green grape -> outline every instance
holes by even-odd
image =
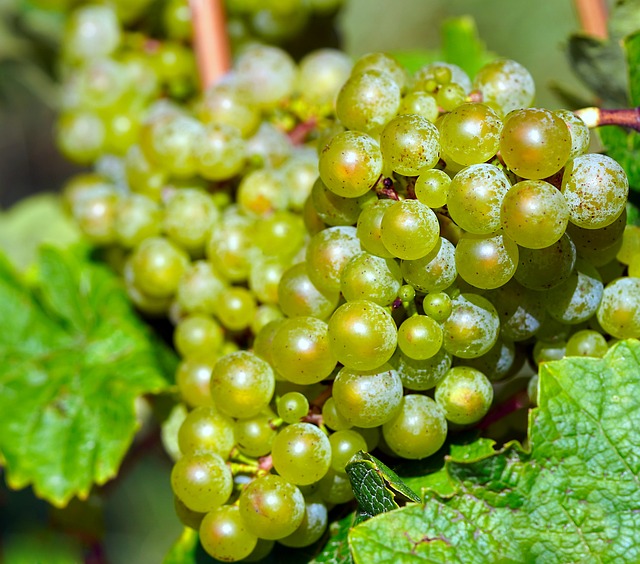
[[[274,367],[280,376],[297,384],[310,385],[321,381],[329,377],[336,365],[337,361],[332,349],[328,333],[328,327],[325,322],[313,317],[294,317],[281,323],[273,337],[271,348],[271,360]]]
[[[451,184],[451,179],[444,171],[436,169],[432,169],[421,172],[416,181],[414,189],[417,200],[431,208],[439,208],[443,206],[447,203],[449,189]]]
[[[443,410],[447,420],[453,423],[464,425],[475,423],[484,417],[488,411],[493,400],[493,389],[489,380],[483,373],[476,369],[464,366],[459,366],[451,369],[440,383],[436,386],[435,401]]]
[[[463,87],[455,83],[451,83],[442,86],[438,91],[436,95],[436,100],[439,106],[443,108],[445,111],[449,112],[460,106],[466,100],[466,94]]]
[[[354,198],[361,196],[370,190],[378,180],[382,172],[383,163],[381,150],[378,142],[367,134],[356,131],[345,131],[334,136],[322,150],[319,159],[319,173],[322,180],[328,189],[340,196]]]
[[[250,327],[253,334],[257,335],[263,327],[272,321],[284,319],[284,315],[278,306],[269,304],[267,304],[258,306]]]
[[[319,540],[323,535],[327,527],[328,521],[328,514],[326,505],[318,501],[307,500],[305,504],[305,513],[302,522],[292,534],[277,541],[285,546],[297,548],[309,546]]]
[[[192,36],[192,23],[191,12],[187,0],[169,0],[164,7],[163,12],[163,25],[169,38],[177,40],[190,40]]]
[[[616,339],[640,338],[640,278],[626,277],[615,280],[607,285],[603,293],[602,299],[597,311],[597,319],[604,330]]]
[[[501,330],[503,337],[511,341],[525,341],[534,335],[539,331],[546,316],[544,302],[540,293],[523,287],[517,281],[513,280],[491,293],[488,297],[495,306],[500,320]]]
[[[427,119],[417,115],[413,114],[395,117],[383,129],[380,136],[380,147],[385,164],[395,172],[405,176],[416,176],[425,170],[433,168],[438,162],[440,149],[438,129]]]
[[[386,364],[371,372],[342,368],[335,379],[332,392],[337,411],[352,425],[365,428],[377,427],[390,419],[399,408],[402,397],[402,382],[397,372],[390,365]]]
[[[83,110],[67,111],[59,116],[56,126],[56,145],[66,158],[78,164],[88,164],[96,160],[103,151],[106,135],[104,124],[94,112]]]
[[[274,256],[282,258],[292,256],[299,251],[303,244],[306,235],[304,224],[299,216],[286,210],[280,210],[273,213],[268,217],[260,219],[255,226],[255,235],[257,247],[267,256]]]
[[[343,417],[337,409],[334,398],[330,397],[323,405],[322,410],[323,423],[328,427],[336,431],[351,429],[352,425],[344,416]]]
[[[230,179],[241,172],[245,164],[245,145],[239,130],[235,127],[221,123],[215,123],[205,125],[202,142],[195,149],[198,173],[203,177],[209,180],[218,181]]]
[[[399,290],[402,283],[402,274],[399,265],[394,260],[382,258],[368,253],[362,253],[353,257],[345,266],[342,272],[340,286],[342,294],[346,301],[368,300],[382,306],[390,305],[398,295]]]
[[[493,289],[504,285],[511,279],[517,268],[519,255],[518,247],[514,241],[501,231],[491,236],[477,235],[467,233],[463,234],[459,241],[455,251],[456,269],[461,278],[470,284],[482,289]]]
[[[457,225],[466,231],[477,234],[488,234],[497,231],[500,227],[500,209],[504,198],[511,186],[507,178],[500,168],[490,164],[477,164],[465,168],[455,175],[451,183],[447,199],[447,207],[450,215]]]
[[[222,345],[224,338],[223,328],[211,318],[203,315],[194,314],[183,318],[176,326],[174,334],[174,341],[176,349],[181,356],[188,359],[209,358],[215,357]]]
[[[190,510],[203,513],[213,510],[226,502],[231,494],[233,486],[233,480],[231,471],[220,456],[212,452],[194,453],[185,455],[176,462],[171,473],[171,485],[175,494],[186,507]]]
[[[132,271],[135,285],[142,291],[152,297],[168,297],[174,294],[189,263],[188,255],[181,249],[167,239],[160,237],[145,239],[133,252],[131,259]]]
[[[257,333],[253,343],[253,351],[256,355],[265,360],[271,365],[273,364],[272,346],[273,338],[280,325],[284,322],[284,318],[269,322]]]
[[[105,152],[120,155],[125,155],[130,146],[134,144],[138,139],[141,125],[137,118],[130,115],[119,113],[109,114],[104,117],[103,123],[105,128],[105,135],[104,146]]]
[[[427,294],[424,298],[422,306],[425,314],[426,315],[441,323],[447,319],[451,313],[452,309],[452,304],[450,296],[443,292]]]
[[[249,215],[265,217],[277,211],[286,209],[288,204],[288,196],[283,177],[277,169],[263,168],[252,171],[241,179],[236,196],[239,207]]]
[[[290,139],[282,130],[269,122],[263,121],[254,135],[246,141],[246,152],[248,161],[254,163],[258,163],[266,167],[278,167],[284,163],[291,156],[293,149]]]
[[[292,424],[282,428],[274,440],[271,453],[274,467],[281,477],[295,485],[309,485],[317,482],[325,475],[331,465],[331,445],[325,433],[316,426],[309,423],[300,422]]]
[[[218,272],[229,281],[236,282],[244,281],[248,277],[253,260],[257,253],[253,236],[255,225],[255,221],[240,214],[227,213],[223,216],[217,226],[212,232],[206,248],[206,253],[208,258]]]
[[[583,120],[574,112],[567,110],[556,110],[553,112],[565,122],[569,129],[572,144],[569,158],[573,158],[587,152],[590,144],[590,130]]]
[[[65,55],[73,60],[82,62],[107,57],[117,49],[121,40],[121,28],[116,14],[112,7],[104,5],[89,5],[76,8],[70,15],[65,31],[63,44]]]
[[[432,122],[435,122],[439,114],[436,100],[434,96],[427,92],[419,91],[415,91],[408,94],[402,98],[398,111],[398,115],[406,115],[415,114],[427,119]]]
[[[612,224],[624,210],[629,190],[629,183],[625,172],[621,166],[611,158],[605,155],[592,153],[575,157],[568,162],[565,168],[562,180],[562,192],[567,202],[569,209],[569,220],[577,226],[588,229],[597,229]]]
[[[299,69],[298,87],[305,100],[314,105],[322,107],[327,106],[332,109],[340,89],[349,77],[352,69],[352,62],[349,56],[336,49],[319,49],[308,54],[300,60]]]
[[[307,246],[306,255],[307,273],[311,281],[318,289],[330,292],[336,292],[340,290],[340,280],[343,269],[351,258],[362,252],[359,240],[356,234],[356,228],[349,226],[338,226],[328,228],[313,236]]]
[[[140,134],[140,146],[146,158],[156,166],[175,176],[186,178],[194,175],[198,168],[198,161],[196,155],[196,148],[202,143],[204,132],[202,124],[193,118],[179,113],[165,113],[159,115],[143,124]]]
[[[287,317],[310,316],[325,319],[329,317],[338,305],[339,297],[339,292],[334,290],[322,290],[317,288],[310,279],[307,273],[307,263],[299,263],[290,268],[283,274],[278,287],[278,302],[282,310]]]
[[[181,309],[187,313],[194,313],[213,314],[216,308],[221,293],[227,284],[213,268],[210,263],[203,261],[195,261],[188,266],[185,271],[178,284],[176,295],[176,300]]]
[[[354,430],[340,430],[330,435],[329,439],[331,446],[331,468],[337,472],[344,472],[346,465],[355,454],[360,451],[367,451],[367,443],[360,433]]]
[[[365,428],[355,427],[354,426],[353,430],[358,432],[365,440],[367,447],[366,451],[371,452],[375,450],[380,442],[381,436],[380,427]]]
[[[566,324],[576,324],[586,321],[597,311],[603,295],[603,284],[597,270],[591,265],[579,259],[576,263],[576,268],[566,281],[547,292],[546,299],[547,312],[556,320]]]
[[[604,356],[608,350],[608,345],[604,336],[596,331],[590,330],[581,330],[572,335],[567,342],[565,356],[581,356],[596,357],[600,358]]]
[[[242,287],[236,286],[232,286],[223,290],[220,294],[215,313],[221,324],[228,330],[235,331],[246,329],[251,323],[254,317],[256,310],[256,303],[253,294],[248,290]]]
[[[425,89],[425,83],[431,81],[435,82],[435,84],[445,84],[453,83],[461,86],[465,93],[471,91],[471,81],[465,71],[460,66],[440,61],[438,61],[424,66],[415,73],[415,84],[421,89]],[[448,73],[443,73],[443,70],[448,70]],[[441,82],[444,78],[448,79],[444,82]]]
[[[70,206],[75,221],[82,232],[93,243],[99,245],[107,245],[115,242],[117,237],[118,214],[120,207],[121,198],[116,187],[96,176],[83,176],[66,187],[66,199]]]
[[[616,258],[622,263],[626,265],[630,265],[636,256],[640,255],[640,226],[632,225],[625,225],[622,238],[622,245],[617,254]]]
[[[318,488],[318,493],[324,502],[330,504],[344,504],[354,499],[353,489],[350,481],[347,475],[341,472],[336,472],[330,468],[326,475],[320,480]]]
[[[519,263],[514,276],[515,280],[523,286],[533,290],[543,290],[552,288],[567,280],[573,270],[576,260],[576,247],[571,238],[565,233],[556,243],[541,249],[529,249],[523,247],[519,249]]]
[[[271,401],[275,385],[275,377],[269,364],[251,352],[245,351],[239,351],[225,355],[214,365],[211,377],[211,395],[216,405],[221,412],[232,417],[241,418],[251,417],[260,413]]]
[[[533,78],[526,68],[515,61],[507,59],[497,59],[483,66],[478,72],[473,82],[473,88],[481,92],[484,102],[499,107],[504,115],[514,110],[528,107],[532,104],[535,93],[535,86]]]
[[[539,382],[539,376],[537,372],[530,378],[527,388],[527,392],[531,405],[536,406],[539,404],[538,398]]]
[[[249,531],[242,517],[240,509],[234,505],[225,505],[205,514],[199,529],[199,537],[203,548],[210,556],[222,561],[233,562],[241,560],[250,555],[256,546],[258,539],[257,535]]]
[[[329,322],[328,331],[331,348],[338,360],[346,367],[357,370],[370,370],[380,367],[392,357],[397,345],[397,332],[396,325],[389,312],[382,307],[370,301],[360,300],[346,303],[339,307],[333,314]]]
[[[229,457],[231,451],[234,447],[236,442],[234,434],[234,420],[218,412],[216,408],[209,406],[203,406],[196,408],[187,415],[178,432],[178,441],[181,452],[186,455],[202,452],[213,452],[225,460]]]
[[[461,294],[453,300],[452,314],[443,324],[444,348],[451,354],[461,358],[475,358],[488,352],[497,340],[500,327],[499,317],[494,307],[487,299],[475,294]]]
[[[197,531],[199,528],[205,514],[192,511],[183,504],[178,497],[174,495],[174,508],[179,519],[183,525]]]
[[[410,285],[406,284],[401,286],[398,292],[398,298],[404,303],[411,302],[415,299],[416,295],[415,289]]]
[[[503,379],[512,372],[516,361],[516,352],[515,345],[510,341],[499,337],[496,343],[486,354],[472,359],[465,359],[463,362],[464,365],[478,370],[487,376],[491,382]]]
[[[405,320],[400,326],[398,330],[398,346],[403,353],[408,357],[417,360],[425,360],[431,358],[439,352],[442,346],[443,338],[442,330],[439,324],[431,318],[425,315],[415,315]]]
[[[309,413],[309,403],[307,398],[300,392],[290,392],[283,395],[277,402],[277,408],[278,416],[284,420],[284,422],[290,424],[298,422]]]
[[[407,356],[398,348],[389,363],[398,374],[400,376],[403,386],[411,390],[418,391],[423,391],[433,388],[444,376],[451,367],[452,363],[452,356],[443,347],[431,358],[424,360],[416,360]]]
[[[259,301],[264,304],[278,304],[278,290],[280,281],[284,273],[290,265],[289,261],[284,261],[280,258],[260,256],[251,266],[248,283],[250,290]]]
[[[336,104],[336,114],[342,124],[350,129],[367,133],[378,133],[397,113],[400,105],[401,95],[401,86],[395,81],[393,76],[383,71],[373,69],[352,75],[343,85],[337,97]]]
[[[174,193],[169,199],[165,206],[164,230],[170,239],[195,254],[201,253],[212,229],[219,219],[219,212],[210,196],[203,192],[193,189],[182,188]]]
[[[623,237],[627,220],[626,208],[614,222],[604,227],[597,229],[585,229],[570,223],[567,228],[567,232],[576,246],[577,254],[595,266],[601,267],[615,259],[623,244]]]
[[[129,195],[118,202],[114,226],[115,233],[119,244],[125,247],[130,248],[137,246],[145,239],[157,236],[160,232],[162,224],[162,212],[160,206],[153,200],[143,195],[134,193]]]
[[[188,359],[180,362],[176,371],[176,381],[182,400],[188,405],[192,407],[205,406],[209,406],[213,404],[213,400],[211,396],[210,382],[213,365],[213,359],[199,360]]]
[[[455,108],[445,116],[440,125],[440,137],[443,150],[458,163],[465,165],[480,164],[492,158],[498,152],[502,122],[500,118],[489,106],[479,103],[466,103]]]
[[[305,510],[305,503],[303,495],[297,487],[282,477],[275,475],[267,475],[253,480],[240,495],[239,502],[240,515],[250,531],[263,539],[276,540],[292,534],[302,522]]]
[[[205,92],[204,96],[196,106],[196,115],[204,124],[213,126],[214,131],[217,126],[230,126],[236,128],[244,138],[248,137],[256,131],[260,123],[260,110],[249,102],[246,92],[231,82],[222,81]],[[238,158],[234,156],[232,160]]]
[[[260,414],[249,418],[238,419],[234,424],[233,430],[238,450],[243,454],[253,457],[259,457],[268,455],[271,451],[272,446],[277,432],[271,425],[271,420],[270,415]]]
[[[433,250],[439,239],[440,229],[437,217],[433,211],[428,207],[416,200],[406,199],[391,206],[385,211],[381,224],[381,235],[382,241],[387,250],[396,257],[406,260],[415,260],[423,257]]]
[[[379,52],[372,52],[361,56],[355,63],[352,68],[351,75],[355,76],[362,73],[373,70],[383,72],[389,74],[400,88],[403,92],[408,84],[409,78],[405,69],[394,57],[388,54]]]
[[[563,359],[565,355],[567,342],[563,340],[560,341],[550,342],[539,340],[535,343],[532,355],[535,363],[538,367],[541,363],[551,361]]]
[[[167,173],[162,170],[157,168],[149,162],[144,155],[139,145],[132,145],[127,152],[124,159],[124,164],[126,179],[132,191],[143,195],[155,201],[160,201],[162,189],[165,185]]]
[[[360,207],[356,198],[346,198],[338,195],[330,191],[324,184],[319,177],[314,184],[311,193],[311,198],[314,207],[317,213],[324,223],[330,226],[347,225],[351,225],[355,224],[360,214]]]
[[[236,77],[241,88],[245,89],[250,101],[259,106],[264,107],[272,106],[283,100],[292,94],[297,78],[297,69],[294,61],[286,52],[279,48],[263,45],[255,45],[245,50],[239,58],[234,66]]]
[[[505,119],[500,142],[500,152],[505,163],[513,172],[526,179],[536,180],[548,177],[559,171],[566,163],[572,147],[571,135],[565,122],[551,111],[537,108],[530,108],[512,111]]]
[[[384,258],[393,258],[393,254],[388,251],[382,242],[381,227],[383,217],[388,208],[394,204],[394,200],[386,199],[388,200],[378,200],[362,210],[357,221],[357,235],[363,249],[372,254]]]
[[[318,177],[318,160],[316,151],[294,151],[290,158],[283,164],[281,169],[289,194],[289,207],[291,210],[298,211],[302,210],[305,202],[311,193],[314,184]]]
[[[417,394],[409,394],[404,397],[400,408],[393,418],[386,422],[382,428],[384,439],[391,450],[397,455],[407,459],[421,459],[433,454],[441,448],[447,436],[447,424],[443,409],[432,399],[426,396]]]
[[[312,199],[309,196],[304,203],[302,214],[304,226],[311,237],[326,228],[326,225],[318,214],[314,206]]]
[[[260,539],[259,537],[255,547],[249,555],[242,560],[244,562],[261,562],[268,557],[271,553],[276,543],[272,540]]]
[[[130,259],[124,264],[123,274],[125,285],[125,289],[129,298],[138,310],[148,315],[153,316],[166,315],[170,308],[171,304],[171,299],[169,296],[159,297],[150,296],[139,289],[135,284],[132,265]]]
[[[440,237],[433,250],[423,257],[416,260],[402,260],[401,265],[401,272],[406,282],[414,287],[417,292],[439,292],[449,287],[455,281],[457,274],[455,258],[455,248],[451,242],[444,238]]]
[[[520,182],[512,186],[504,197],[501,208],[501,219],[504,230],[517,244],[528,248],[539,249],[550,246],[558,241],[566,231],[569,218],[569,209],[566,201],[562,194],[552,185],[546,182],[538,180]]]

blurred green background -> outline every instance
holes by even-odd
[[[588,98],[588,93],[571,71],[565,53],[568,35],[579,30],[573,0],[396,0],[348,0],[338,23],[345,50],[355,57],[370,51],[396,51],[438,48],[440,23],[449,17],[468,14],[476,20],[481,37],[489,49],[499,55],[515,59],[531,70],[537,85],[537,104],[553,108],[562,106],[562,101],[554,92],[554,86],[559,84],[576,95]],[[181,530],[173,511],[173,502],[169,483],[170,461],[157,447],[129,462],[124,475],[109,487],[108,501],[104,502],[104,522],[95,524],[106,531],[103,547],[105,554],[80,556],[73,546],[69,547],[68,558],[57,562],[74,562],[83,557],[87,562],[100,562],[100,555],[110,562],[143,564],[159,562]],[[74,168],[59,157],[52,143],[53,110],[46,97],[32,95],[28,82],[15,86],[13,100],[0,100],[0,206],[4,207],[32,193],[57,190]],[[55,535],[31,531],[39,524],[51,524],[51,516],[46,505],[33,499],[30,492],[11,492],[0,484],[0,532],[10,530],[12,535],[5,535],[5,561],[9,564],[29,564],[40,561],[51,563],[49,547],[63,542]],[[7,44],[0,32],[0,82],[11,78]],[[18,5],[21,0],[0,0],[0,13]]]

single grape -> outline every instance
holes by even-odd
[[[581,356],[596,357],[600,358],[604,356],[608,350],[608,345],[606,340],[602,334],[592,330],[581,330],[572,335],[567,342],[565,356]]]
[[[160,237],[153,237],[145,240],[135,249],[131,257],[131,262],[135,286],[152,297],[168,297],[175,293],[189,262],[188,254],[167,239]]]
[[[436,386],[435,401],[443,410],[447,420],[457,424],[465,425],[477,422],[487,413],[493,400],[493,389],[490,382],[483,373],[473,368],[462,366],[451,369],[440,383]]]
[[[321,319],[327,319],[338,305],[339,297],[339,292],[332,290],[319,290],[308,277],[306,263],[299,263],[290,268],[283,274],[278,287],[278,302],[284,314],[290,317],[305,316],[312,316]]]
[[[284,420],[285,422],[290,424],[295,423],[307,415],[309,408],[309,403],[307,398],[300,392],[290,392],[283,395],[277,402],[277,408],[278,416]]]
[[[195,360],[191,359],[182,361],[178,366],[175,378],[182,400],[188,405],[193,407],[202,406],[209,406],[213,404],[210,387],[211,374],[214,362],[214,359],[202,359]]]
[[[215,358],[224,340],[224,334],[222,328],[212,318],[202,315],[191,315],[182,319],[176,326],[174,334],[174,341],[176,349],[183,358]]]
[[[353,489],[350,481],[347,475],[342,472],[337,472],[330,468],[326,475],[320,481],[318,487],[318,493],[324,502],[330,504],[344,504],[354,499]]]
[[[222,325],[228,330],[235,331],[242,330],[248,327],[251,323],[255,314],[257,305],[254,297],[252,293],[244,287],[236,286],[231,286],[224,289],[219,296],[219,301],[215,310],[215,314]]]
[[[514,110],[528,107],[532,104],[535,93],[535,86],[533,78],[527,69],[515,61],[507,59],[497,59],[483,66],[478,72],[473,82],[473,88],[481,91],[484,102],[494,105],[501,109],[504,115]]]
[[[439,208],[443,206],[447,203],[449,190],[451,183],[451,178],[444,171],[436,169],[431,169],[422,172],[416,180],[414,188],[415,194],[418,201],[431,208]]]
[[[349,56],[336,49],[318,49],[303,57],[299,64],[299,77],[298,86],[300,91],[304,93],[304,99],[317,106],[328,106],[332,109],[339,91],[350,75],[352,67],[352,62]]]
[[[545,301],[548,313],[555,319],[566,324],[576,324],[586,321],[597,311],[603,295],[603,284],[597,270],[591,264],[578,260],[574,271],[566,281],[547,292]]]
[[[314,184],[311,193],[311,198],[314,207],[317,213],[324,223],[330,226],[347,225],[352,225],[356,223],[360,214],[360,207],[357,198],[347,198],[336,194],[328,189],[319,177]]]
[[[484,374],[493,382],[504,378],[511,373],[515,373],[516,360],[517,354],[515,346],[511,341],[499,338],[494,346],[488,352],[481,356],[471,359],[464,359],[462,364],[480,371]],[[522,359],[524,363],[524,356]]]
[[[323,405],[322,410],[323,423],[332,430],[337,431],[349,429],[353,426],[344,416],[343,417],[337,409],[334,398],[330,397]]]
[[[576,260],[576,247],[571,238],[565,233],[557,242],[547,247],[539,249],[530,249],[525,247],[519,248],[519,262],[514,277],[522,286],[534,290],[543,290],[552,288],[567,280],[574,268]]]
[[[398,330],[398,345],[402,352],[410,358],[417,360],[425,360],[434,356],[441,348],[443,340],[442,330],[439,324],[431,318],[425,315],[415,315],[405,320],[400,326]]]
[[[590,144],[590,130],[583,120],[574,112],[567,110],[555,110],[554,113],[562,119],[567,125],[569,129],[572,144],[569,158],[573,158],[587,152]]]
[[[230,179],[241,172],[245,164],[245,144],[239,129],[233,126],[222,123],[213,123],[205,126],[202,142],[195,149],[199,174],[208,180],[219,181]]]
[[[391,205],[385,212],[381,224],[381,236],[383,244],[393,256],[406,260],[415,260],[423,257],[433,250],[439,239],[440,229],[437,217],[433,211],[428,207],[416,200],[408,199]]]
[[[272,448],[272,457],[274,468],[286,480],[297,485],[308,485],[319,481],[327,472],[331,463],[331,445],[325,433],[313,424],[301,422],[292,424],[282,428],[274,440]]]
[[[209,406],[196,408],[188,414],[182,424],[178,433],[178,440],[181,452],[185,454],[192,454],[201,451],[213,452],[226,460],[236,443],[234,435],[234,423],[232,419],[218,412],[216,408]]]
[[[171,483],[173,491],[184,505],[193,511],[204,513],[215,509],[226,502],[231,494],[233,483],[231,471],[220,456],[212,452],[192,453],[181,458],[175,463],[171,473]]]
[[[400,408],[394,417],[383,425],[383,435],[387,444],[396,455],[409,459],[421,459],[431,455],[441,448],[447,436],[447,424],[444,411],[434,400],[426,396],[417,394],[409,394],[404,397]]]
[[[416,176],[425,170],[433,168],[438,162],[440,149],[439,139],[440,135],[437,128],[427,119],[417,115],[413,114],[395,117],[384,128],[380,136],[380,147],[385,164],[397,173],[406,176]]]
[[[233,430],[238,450],[243,454],[253,457],[259,457],[268,455],[271,451],[273,442],[277,433],[271,424],[271,418],[269,414],[262,413],[253,417],[238,419],[234,424]]]
[[[486,295],[494,305],[499,315],[502,336],[511,341],[525,341],[538,333],[546,316],[543,296],[539,292],[533,291],[520,285],[517,281],[511,280],[505,285]]]
[[[346,265],[342,272],[341,279],[341,292],[346,301],[368,300],[382,306],[390,305],[398,295],[399,290],[402,283],[402,274],[399,266],[396,261],[379,257],[368,253],[362,253],[353,257]]]
[[[362,248],[372,254],[384,258],[393,258],[393,254],[386,249],[382,240],[382,229],[381,231],[382,220],[387,209],[396,202],[387,198],[386,200],[378,200],[362,210],[357,221],[357,235],[361,243]]]
[[[328,522],[328,514],[326,505],[318,501],[307,500],[305,504],[305,512],[302,522],[292,534],[277,541],[284,546],[299,548],[308,546],[314,543],[320,539],[326,530]]]
[[[250,532],[242,517],[240,509],[234,505],[225,505],[205,514],[199,529],[199,537],[204,550],[212,557],[222,561],[233,562],[241,560],[250,555],[258,542],[258,538],[254,533]]]
[[[452,304],[450,296],[442,291],[438,293],[431,293],[425,296],[422,305],[424,313],[438,322],[443,322],[448,318],[452,310]]]
[[[416,391],[422,391],[431,389],[440,381],[451,367],[452,363],[452,355],[442,348],[431,358],[424,360],[416,360],[407,356],[398,348],[389,363],[396,371],[401,378],[402,384],[405,388]]]
[[[626,277],[612,281],[604,290],[601,302],[597,311],[597,319],[604,330],[612,336],[618,339],[636,338],[640,337],[640,278]]]
[[[346,465],[355,454],[360,451],[367,451],[367,443],[360,433],[354,430],[340,430],[330,435],[329,439],[331,446],[331,468],[337,472],[344,472]]]
[[[455,258],[455,246],[448,240],[441,237],[430,253],[416,260],[402,260],[401,265],[401,272],[406,282],[414,287],[416,291],[425,292],[439,292],[449,287],[455,281],[457,274]]]
[[[244,176],[240,182],[236,195],[239,207],[249,215],[261,217],[266,217],[277,211],[285,210],[288,205],[288,195],[284,177],[278,169],[262,168],[253,171]]]
[[[372,70],[388,73],[403,92],[409,81],[409,78],[405,69],[394,57],[388,54],[379,52],[373,52],[361,56],[354,64],[351,73],[353,76]]]
[[[493,305],[485,298],[479,295],[466,293],[460,295],[453,300],[453,307],[451,315],[443,324],[444,348],[450,353],[461,358],[474,358],[482,355],[489,351],[498,338],[500,323],[498,315]]]
[[[436,98],[430,93],[422,91],[416,91],[409,93],[402,98],[398,111],[398,115],[404,115],[415,114],[425,118],[434,123],[439,115]]]

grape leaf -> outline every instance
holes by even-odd
[[[630,340],[616,344],[603,359],[569,358],[544,364],[540,371],[538,407],[530,413],[529,453],[513,442],[493,455],[484,455],[466,462],[447,460],[446,467],[456,491],[448,497],[427,490],[423,503],[410,505],[375,517],[353,528],[348,537],[355,562],[466,562],[587,562],[640,561],[640,541],[636,533],[640,528],[640,422],[640,341]]]
[[[7,484],[16,489],[32,484],[36,494],[57,506],[65,506],[73,496],[85,499],[93,483],[102,484],[115,475],[137,428],[134,403],[137,396],[162,391],[169,385],[165,377],[167,353],[151,336],[132,310],[126,295],[115,276],[105,268],[80,258],[71,252],[44,247],[38,257],[38,283],[35,289],[28,289],[12,270],[5,258],[0,255],[0,315],[8,324],[0,335],[0,454],[4,460]]]

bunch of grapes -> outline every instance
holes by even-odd
[[[65,45],[66,66],[65,107],[57,130],[61,150],[75,161],[94,165],[95,172],[76,176],[65,189],[66,204],[90,241],[106,248],[134,304],[147,316],[167,316],[175,326],[174,345],[181,358],[175,380],[181,403],[174,412],[172,487],[180,520],[199,531],[204,550],[221,561],[256,560],[269,553],[275,541],[291,547],[309,546],[325,535],[329,508],[354,498],[344,467],[355,452],[379,449],[391,458],[422,459],[441,449],[448,432],[478,423],[492,406],[493,383],[518,373],[527,357],[533,365],[567,355],[602,356],[614,340],[640,336],[640,228],[626,226],[627,179],[621,167],[609,157],[589,152],[589,128],[571,112],[531,108],[535,88],[529,72],[513,60],[497,60],[482,68],[472,82],[461,68],[443,62],[427,65],[412,76],[392,57],[375,52],[353,63],[341,52],[326,49],[309,54],[297,64],[277,47],[251,46],[238,57],[231,73],[199,97],[195,97],[195,69],[184,31],[165,43],[123,33],[117,15],[107,6],[86,6],[73,13]],[[255,2],[233,2],[240,9]]]

